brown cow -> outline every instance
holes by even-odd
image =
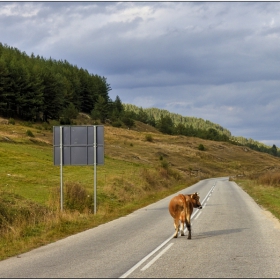
[[[181,236],[184,236],[184,223],[188,229],[189,234],[188,235],[188,239],[191,239],[191,217],[193,210],[193,208],[197,208],[201,209],[202,207],[200,202],[198,193],[196,191],[196,193],[188,195],[186,195],[180,194],[171,199],[170,203],[169,204],[169,211],[171,215],[174,219],[174,223],[175,231],[174,238],[177,238],[178,233],[180,224],[181,224],[181,230],[180,228]]]

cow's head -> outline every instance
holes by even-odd
[[[192,193],[191,197],[194,209],[195,208],[202,209],[202,208],[201,204],[199,200],[200,198],[197,192],[193,194]]]

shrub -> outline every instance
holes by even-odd
[[[10,118],[8,123],[14,125],[15,125],[15,120],[12,118]]]
[[[203,144],[199,144],[198,149],[198,150],[203,151],[205,150],[205,148]]]
[[[280,173],[273,173],[267,172],[269,173],[262,174],[257,180],[259,184],[273,186],[280,186]]]
[[[121,121],[119,120],[115,120],[117,121],[112,122],[112,126],[115,127],[121,127],[122,125]]]
[[[168,169],[169,165],[168,161],[164,159],[164,160],[161,161],[161,167],[165,169]]]
[[[27,136],[31,137],[35,137],[31,130],[27,130],[26,132]]]
[[[33,125],[34,124],[30,121],[26,121],[28,122],[23,122],[23,124],[21,125],[28,127],[32,127]]]
[[[146,135],[145,136],[145,140],[149,142],[153,142],[153,138],[152,135],[148,134]]]
[[[43,122],[42,125],[42,126],[44,130],[48,130],[50,127],[50,126],[47,122]]]
[[[144,168],[141,173],[141,178],[142,178],[147,182],[149,189],[151,186],[155,187],[157,183],[157,179],[154,173],[145,168]]]
[[[72,124],[70,119],[66,117],[64,117],[60,119],[60,125],[71,125]]]
[[[129,128],[131,128],[135,125],[135,121],[132,119],[128,117],[123,117],[122,120],[125,125]]]
[[[65,205],[67,209],[72,210],[77,210],[81,212],[87,211],[93,208],[93,202],[92,195],[89,194],[84,187],[77,183],[66,183],[65,186],[66,190],[65,195]]]

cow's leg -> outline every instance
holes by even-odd
[[[179,229],[179,219],[174,219],[174,221],[175,233],[173,237],[176,238],[177,238],[178,233]]]
[[[186,226],[188,230],[188,239],[191,239],[191,219],[190,215],[187,215],[185,222],[186,222]]]
[[[180,220],[181,221],[180,230],[181,236],[184,236],[184,225],[185,217],[185,213],[183,213],[185,212],[181,213]]]
[[[182,236],[186,235],[184,233],[184,221],[181,221],[181,226],[180,230],[181,236]]]

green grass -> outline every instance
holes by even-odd
[[[93,166],[63,166],[64,195],[70,186],[74,187],[72,201],[69,197],[62,213],[60,209],[60,167],[53,164],[52,128],[44,123],[44,130],[38,129],[38,124],[28,124],[24,126],[16,123],[13,125],[0,125],[0,235],[0,259],[4,259],[70,235],[96,226],[114,219],[128,214],[135,210],[150,204],[195,183],[200,179],[241,174],[249,176],[271,168],[280,168],[280,159],[253,151],[246,152],[240,147],[226,143],[210,141],[199,139],[206,151],[198,151],[198,138],[164,135],[148,129],[146,125],[141,133],[141,126],[137,126],[134,131],[105,126],[105,164],[97,167],[97,214],[93,216],[92,201],[83,209],[75,209],[80,201],[75,201],[80,195],[79,190],[93,197],[94,179]],[[268,209],[271,205],[271,212],[278,217],[278,190],[266,188],[270,192],[260,191],[249,185],[252,196],[262,200]],[[27,136],[26,130],[31,130],[34,137]],[[147,132],[152,139],[152,143],[146,139]],[[193,169],[197,171],[192,174]]]
[[[259,184],[257,180],[246,180],[242,179],[244,180],[235,180],[237,184],[251,196],[256,202],[267,210],[271,212],[272,214],[280,220],[280,188],[279,186],[275,186],[265,185]]]
[[[50,146],[43,147],[41,146],[31,145],[11,144],[2,142],[0,145],[0,163],[1,185],[2,190],[12,191],[28,199],[31,199],[39,203],[45,203],[49,195],[49,188],[59,183],[59,171],[52,163],[52,150]],[[58,172],[56,177],[57,170]]]
[[[147,205],[197,181],[192,178],[183,184],[180,180],[175,179],[171,172],[164,185],[160,183],[161,170],[158,165],[150,162],[134,162],[127,158],[120,158],[105,154],[105,164],[97,167],[97,214],[93,215],[93,208],[80,211],[66,207],[66,201],[64,197],[64,211],[60,212],[60,166],[53,166],[53,148],[50,142],[52,138],[51,131],[46,131],[42,137],[30,126],[30,131],[32,130],[36,140],[27,137],[25,128],[19,125],[14,125],[11,130],[11,126],[0,127],[0,170],[1,178],[0,189],[1,195],[0,206],[0,259],[4,259],[70,235],[96,226],[103,223],[130,213],[139,208]],[[94,173],[93,166],[63,166],[64,193],[65,197],[67,185],[78,185],[93,197],[94,185]],[[125,142],[121,145],[135,153],[135,142]],[[151,182],[154,186],[149,185],[150,178],[154,178]],[[72,205],[79,205],[72,201]],[[1,130],[3,135],[1,140]]]

